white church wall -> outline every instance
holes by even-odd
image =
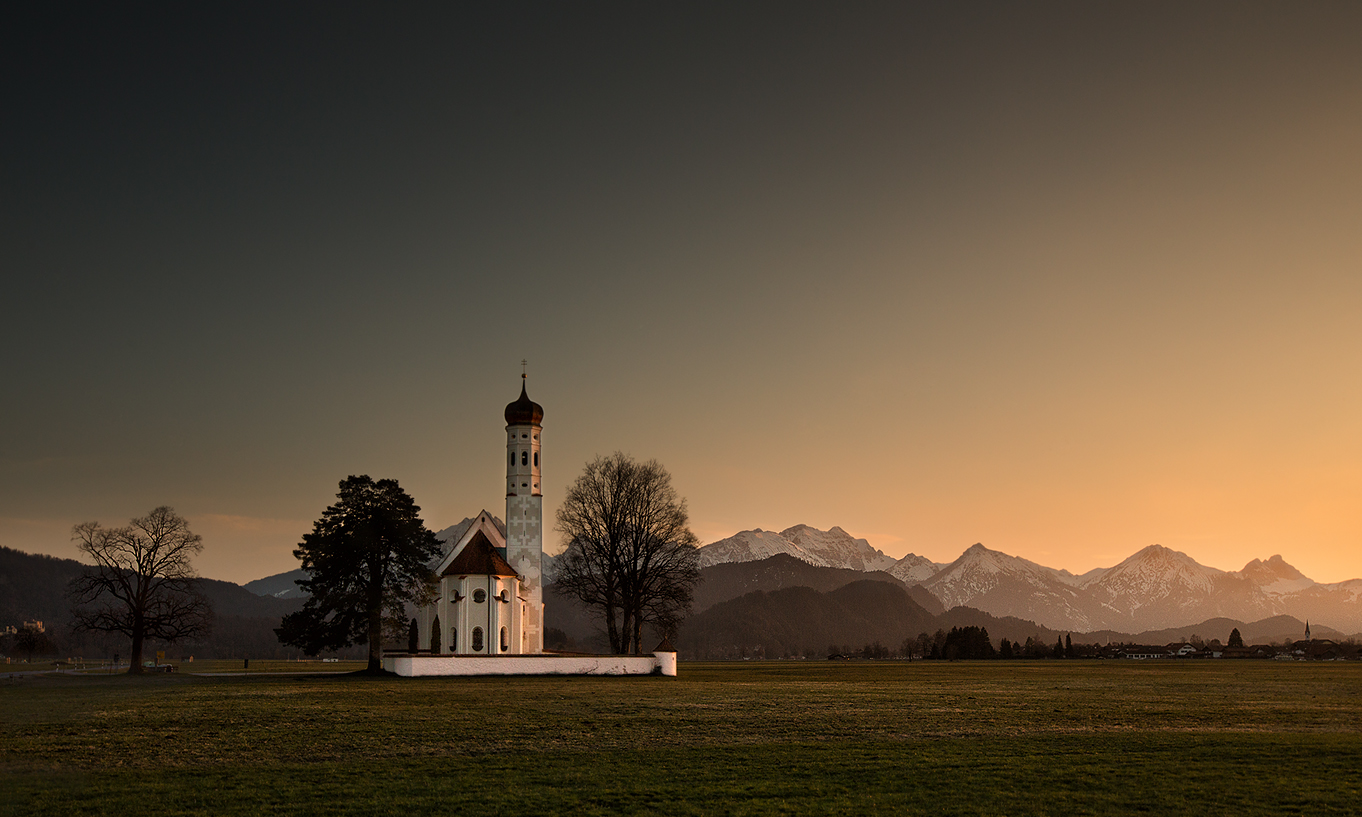
[[[395,655],[383,657],[383,669],[405,677],[496,675],[646,675],[657,674],[675,677],[677,669],[675,653],[657,653],[643,656],[612,655],[566,656],[544,654],[491,656],[473,655],[432,656],[428,655]]]

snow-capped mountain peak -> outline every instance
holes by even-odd
[[[802,523],[777,533],[756,529],[739,532],[728,538],[707,545],[699,549],[699,564],[702,569],[715,564],[763,560],[782,552],[817,566],[847,568],[864,571],[887,570],[896,564],[896,560],[875,549],[864,539],[854,538],[838,526],[824,532]]]
[[[1030,618],[1045,626],[1083,631],[1097,629],[1105,625],[1108,611],[1062,578],[1059,571],[976,544],[964,551],[961,556],[922,584],[949,608],[962,605],[974,607],[996,615]]]
[[[915,584],[925,582],[947,565],[933,562],[925,557],[914,554],[908,553],[885,572],[908,584]]]
[[[741,562],[758,561],[783,553],[818,566],[829,566],[823,559],[790,542],[782,534],[757,529],[741,531],[732,536],[701,547],[698,553],[698,565],[702,568],[717,564]]]
[[[1255,559],[1250,562],[1239,572],[1268,594],[1277,597],[1298,592],[1313,586],[1317,583],[1303,575],[1299,570],[1284,561],[1280,555],[1274,555],[1266,561]]]
[[[1225,575],[1224,571],[1202,565],[1184,553],[1156,544],[1143,548],[1119,564],[1101,574],[1092,584],[1113,588],[1119,587],[1124,591],[1135,590],[1146,594],[1160,587],[1181,586],[1209,592],[1213,585],[1216,576]]]
[[[1147,628],[1178,626],[1187,622],[1217,617],[1225,617],[1248,621],[1281,613],[1280,606],[1251,581],[1237,573],[1231,573],[1200,564],[1186,554],[1158,545],[1151,545],[1142,549],[1084,586],[1098,600]]]
[[[886,570],[894,566],[897,560],[872,547],[864,538],[855,538],[836,525],[826,532],[801,524],[782,531],[780,535],[797,547],[822,559],[834,566],[850,568],[863,571]]]

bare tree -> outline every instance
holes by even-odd
[[[95,562],[83,575],[73,580],[68,591],[75,606],[73,613],[78,630],[125,634],[132,639],[130,673],[141,673],[144,640],[152,638],[168,641],[206,636],[211,629],[212,611],[208,601],[197,591],[196,576],[189,559],[202,551],[202,538],[190,531],[187,522],[168,507],[163,506],[121,528],[105,528],[95,521],[75,525],[72,538],[79,541],[79,549]]]
[[[621,452],[592,461],[568,490],[557,516],[557,529],[568,542],[568,548],[560,559],[556,583],[564,591],[602,612],[612,650],[618,653],[642,653],[644,624],[650,625],[669,638],[689,610],[694,586],[699,579],[696,549],[699,539],[689,530],[686,504],[672,486],[670,474],[655,460],[640,464]]]

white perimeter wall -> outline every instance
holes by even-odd
[[[522,655],[481,656],[471,655],[400,655],[383,657],[383,668],[402,676],[546,675],[648,675],[660,671],[661,675],[676,676],[676,653],[656,653],[642,656],[612,655],[586,656]]]

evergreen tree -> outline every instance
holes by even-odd
[[[968,626],[961,628],[953,627],[951,631],[946,635],[944,653],[946,657],[953,659],[980,659],[993,658],[996,653],[989,638],[986,628],[975,626]]]
[[[1074,655],[1072,643],[1070,634],[1066,634],[1064,638],[1064,656],[1071,659]]]
[[[1244,646],[1243,640],[1239,630],[1237,628],[1233,628],[1228,640],[1227,646],[1241,648]]]
[[[1062,638],[1057,638],[1057,641],[1052,653],[1054,658],[1064,658],[1064,647]]]
[[[1000,645],[999,657],[1003,659],[1013,659],[1013,645],[1008,639],[1003,638]]]
[[[301,611],[285,616],[275,633],[282,643],[301,648],[310,655],[368,641],[368,672],[381,672],[381,650],[385,633],[399,639],[406,628],[405,605],[429,603],[436,578],[428,564],[441,554],[441,543],[419,516],[420,509],[394,479],[375,481],[365,474],[342,480],[337,502],[326,509],[294,553],[309,577],[296,583],[310,594]]]

